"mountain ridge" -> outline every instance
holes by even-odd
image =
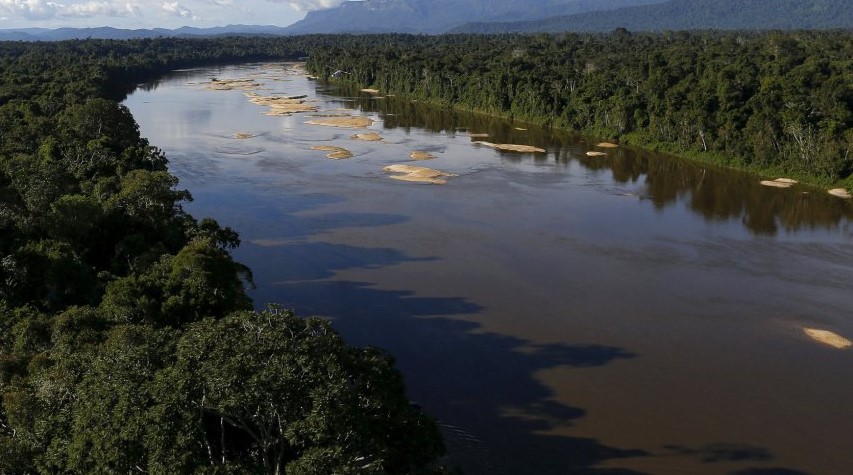
[[[216,27],[201,28],[186,26],[174,29],[157,28],[147,29],[123,29],[111,27],[73,28],[59,28],[55,29],[39,28],[28,28],[0,29],[0,41],[58,41],[78,39],[133,39],[163,37],[195,37],[233,35],[286,35],[285,28],[271,25],[228,25]]]
[[[270,25],[229,25],[209,28],[183,27],[175,29],[122,29],[110,27],[80,28],[21,28],[0,30],[0,41],[54,41],[78,39],[131,39],[165,37],[205,37],[229,35],[277,36],[322,33],[413,33],[417,34],[470,33],[482,34],[517,33],[602,32],[622,28],[633,31],[687,30],[853,29],[853,0],[363,0],[342,3],[339,7],[311,12],[302,20],[286,27]]]
[[[346,33],[371,31],[377,28],[403,33],[419,33],[434,34],[443,33],[476,19],[483,21],[538,20],[560,14],[612,9],[626,6],[658,3],[665,0],[365,0],[356,2],[346,2],[335,8],[310,12],[304,19],[287,27],[287,32],[291,34],[330,33]]]
[[[735,30],[848,29],[853,28],[853,0],[671,0],[657,4],[628,7],[605,12],[600,11],[557,16],[533,22],[528,21],[508,22],[474,22],[451,29],[449,33],[477,33],[481,34],[514,33],[599,32],[611,31],[619,27],[632,31],[690,30],[705,29]]]

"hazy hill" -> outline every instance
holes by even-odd
[[[52,41],[89,38],[98,39],[127,39],[161,37],[180,37],[203,36],[236,35],[281,35],[286,34],[284,28],[275,26],[240,25],[230,25],[221,27],[205,28],[183,27],[176,29],[119,29],[110,27],[88,28],[61,28],[57,29],[29,28],[0,30],[0,40],[9,41]]]
[[[389,31],[411,33],[440,33],[469,22],[482,21],[534,20],[566,14],[618,8],[626,6],[656,3],[663,0],[366,0],[345,2],[336,8],[311,12],[302,20],[286,28],[287,32],[293,34],[320,33],[385,32]]]
[[[622,27],[632,31],[711,29],[833,29],[853,29],[853,0],[672,0],[661,4],[628,7],[606,12],[591,12],[553,17],[536,21],[496,22],[481,22],[464,25],[451,31],[460,33],[554,32],[569,31],[608,31]]]

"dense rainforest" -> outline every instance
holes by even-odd
[[[350,36],[312,49],[307,67],[322,79],[331,79],[437,104],[501,115],[517,120],[578,131],[588,135],[676,153],[709,162],[771,174],[786,173],[823,184],[840,183],[848,189],[853,186],[853,32],[685,32],[639,33],[617,30],[609,34],[407,36],[403,35]]]
[[[408,36],[400,35],[193,39],[85,40],[51,43],[0,42],[0,428],[0,474],[49,473],[411,473],[441,471],[435,462],[443,450],[436,423],[407,402],[402,379],[390,356],[377,349],[348,347],[324,320],[299,318],[285,309],[254,310],[245,290],[251,283],[251,272],[230,257],[240,238],[234,230],[186,214],[181,204],[192,198],[168,172],[166,155],[141,136],[132,115],[118,102],[139,83],[174,69],[203,65],[308,57],[307,68],[320,77],[450,107],[464,108],[673,152],[698,159],[762,172],[789,173],[823,183],[838,182],[853,188],[853,32],[687,33],[633,34],[620,29],[609,34]]]
[[[217,40],[74,41],[61,43],[0,43],[0,389],[0,474],[57,473],[86,474],[129,473],[429,473],[441,470],[435,462],[444,450],[436,423],[406,400],[402,378],[389,355],[377,349],[348,347],[325,320],[300,318],[279,307],[255,312],[244,289],[252,283],[249,270],[232,259],[229,251],[240,244],[238,233],[209,219],[195,219],[181,208],[191,197],[168,172],[166,156],[141,136],[131,113],[117,101],[140,81],[175,68],[203,64],[303,57],[309,45],[306,41],[230,38]],[[315,38],[311,46],[330,40]]]

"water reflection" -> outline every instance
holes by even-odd
[[[372,117],[385,142],[351,141],[352,131],[305,125],[305,116],[269,118],[240,91],[205,91],[203,81],[221,72],[208,69],[136,98],[133,112],[151,143],[165,146],[173,168],[197,199],[187,207],[195,216],[212,216],[240,231],[244,243],[235,256],[252,267],[258,287],[252,294],[259,307],[274,301],[305,315],[327,315],[350,343],[389,349],[405,374],[410,396],[441,420],[454,457],[471,474],[792,473],[796,467],[831,474],[850,462],[836,455],[852,442],[841,413],[853,380],[847,355],[828,354],[799,339],[798,325],[818,322],[850,335],[850,245],[835,232],[795,233],[811,228],[837,230],[850,219],[848,204],[820,193],[762,188],[755,178],[626,148],[608,150],[603,158],[585,156],[596,145],[583,138],[476,115],[318,85],[324,114],[353,107]],[[433,151],[435,166],[460,174],[445,187],[403,184],[387,179],[382,167],[407,160],[411,150]],[[548,150],[539,154],[503,153],[469,143],[477,140],[535,145]],[[358,152],[351,160],[330,161],[310,147],[333,142]],[[315,95],[315,83],[302,79],[276,85],[270,93]],[[233,68],[225,76],[254,75],[259,69]],[[214,112],[198,120],[182,112],[187,108]],[[232,138],[238,130],[256,135],[245,142]],[[779,234],[777,238],[755,238],[749,234]]]
[[[579,136],[468,112],[431,106],[394,97],[379,98],[356,90],[327,85],[318,87],[318,92],[343,96],[337,102],[343,107],[379,114],[385,129],[421,129],[452,136],[470,133],[489,133],[489,138],[472,138],[472,141],[485,140],[495,143],[520,143],[547,148],[550,154],[520,154],[501,152],[502,159],[515,162],[552,160],[566,165],[575,162],[592,171],[610,171],[615,182],[642,184],[637,198],[648,200],[655,208],[662,208],[683,201],[689,209],[709,220],[739,220],[752,233],[758,235],[776,235],[780,230],[794,232],[805,229],[838,229],[853,218],[853,203],[831,196],[819,189],[797,185],[789,189],[779,189],[760,186],[758,178],[744,173],[697,164],[658,153],[624,147],[608,151],[606,157],[589,157],[584,154],[595,145]]]

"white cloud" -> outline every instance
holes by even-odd
[[[62,6],[56,3],[43,0],[0,0],[0,10],[16,15],[16,14],[28,20],[40,20],[52,18]]]
[[[61,3],[44,0],[0,0],[0,10],[31,21],[46,20],[57,18],[88,18],[100,16],[109,17],[119,17],[140,14],[139,6],[131,3],[113,2],[92,0],[81,3]],[[3,18],[7,20],[10,18],[5,16]]]
[[[60,15],[66,17],[86,18],[90,17],[101,16],[116,17],[130,15],[134,14],[134,6],[130,4],[122,4],[115,5],[105,1],[91,1],[81,4],[74,4],[63,6]]]
[[[192,18],[193,16],[192,11],[183,6],[177,2],[164,2],[162,5],[162,9],[171,14],[183,18]]]
[[[250,24],[268,24],[287,25],[302,18],[308,10],[331,8],[339,5],[345,0],[0,0],[0,19],[4,28],[16,28],[36,26],[52,28],[59,27],[77,27],[110,26],[121,28],[179,27],[191,22],[198,26],[214,26],[239,23]]]

